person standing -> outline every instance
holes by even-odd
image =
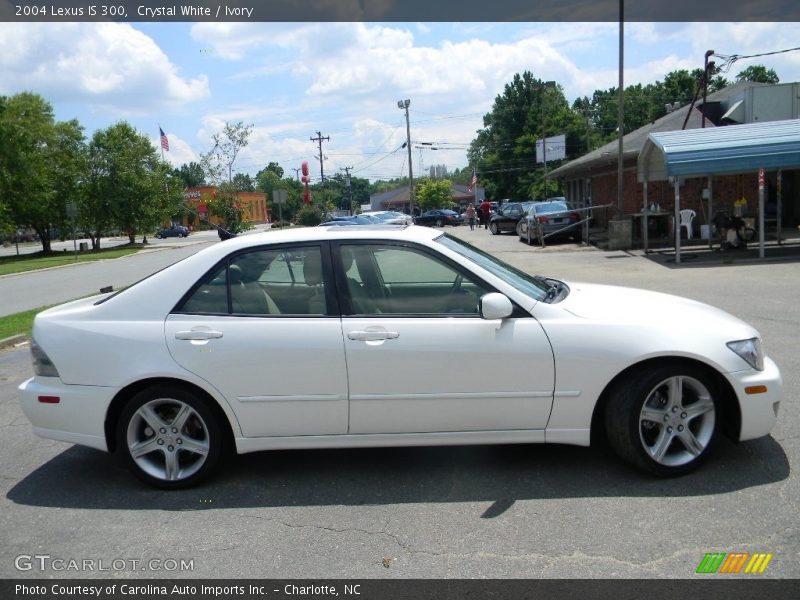
[[[488,229],[490,215],[491,211],[491,203],[485,199],[480,205],[478,209],[480,214],[481,223],[483,224],[484,229]]]
[[[467,218],[470,226],[470,230],[474,230],[475,222],[476,210],[473,204],[469,204],[465,212]]]

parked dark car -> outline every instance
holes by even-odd
[[[462,224],[463,218],[459,214],[452,210],[446,209],[436,209],[427,211],[414,219],[415,224],[422,225],[442,227],[446,225],[456,226]]]
[[[578,212],[572,210],[566,200],[558,199],[552,199],[547,201],[535,202],[529,206],[525,217],[518,222],[517,233],[521,241],[539,242],[539,231],[544,235],[551,235],[546,239],[561,238],[569,238],[576,239],[580,234],[580,216]],[[530,227],[530,236],[527,234]]]
[[[530,202],[511,202],[502,205],[497,208],[495,213],[490,218],[489,225],[489,229],[492,234],[497,235],[503,232],[516,232],[519,220],[525,216],[527,208],[534,203]]]
[[[164,228],[156,232],[155,237],[160,239],[170,237],[188,237],[189,231],[187,227],[180,225],[172,225],[172,226]]]

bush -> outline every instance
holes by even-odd
[[[306,205],[299,210],[296,217],[296,221],[300,224],[306,226],[314,226],[318,225],[322,222],[323,216],[320,209],[312,206]]]

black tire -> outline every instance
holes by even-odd
[[[742,242],[748,243],[753,241],[756,236],[756,232],[754,228],[748,227],[743,227],[737,230],[737,235]]]
[[[496,222],[490,222],[489,225],[489,229],[492,235],[498,235],[500,232],[499,228]]]
[[[443,220],[441,219],[437,219],[435,222],[435,226],[438,227],[443,227]]]
[[[705,371],[691,365],[667,364],[634,372],[612,390],[605,412],[605,428],[610,445],[623,460],[643,470],[662,477],[673,477],[688,473],[704,462],[713,450],[719,435],[720,405],[718,387]]]
[[[117,451],[122,461],[138,478],[154,487],[162,489],[181,489],[193,486],[209,476],[218,465],[223,454],[224,435],[217,417],[204,400],[177,386],[165,384],[147,388],[133,396],[124,408],[117,424]],[[141,453],[134,457],[136,449]]]

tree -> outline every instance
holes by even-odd
[[[202,165],[193,161],[188,164],[184,164],[179,168],[173,170],[173,176],[179,178],[185,187],[198,187],[205,184],[205,174]]]
[[[232,182],[234,187],[237,191],[250,192],[254,192],[255,188],[253,180],[248,174],[237,173],[233,178]]]
[[[127,122],[121,122],[106,129],[96,131],[89,147],[89,160],[90,168],[87,189],[82,208],[83,217],[93,233],[92,242],[94,248],[99,248],[99,237],[113,225],[128,233],[130,243],[134,243],[137,232],[150,230],[180,210],[183,201],[181,180],[170,176],[170,166],[158,157],[147,136],[139,133]]]
[[[246,125],[241,121],[234,124],[226,123],[222,132],[213,135],[214,147],[207,153],[201,155],[201,163],[208,179],[217,185],[225,180],[229,182],[233,181],[233,166],[240,153],[248,144],[248,140],[252,132],[253,125]]]
[[[253,125],[245,125],[242,121],[232,124],[226,123],[222,132],[213,136],[214,146],[208,153],[201,155],[201,163],[208,179],[218,186],[217,197],[208,205],[211,212],[223,220],[223,228],[228,232],[235,235],[248,227],[242,220],[243,212],[238,194],[239,190],[233,179],[233,166],[241,151],[247,146],[249,137],[252,131]],[[239,184],[244,183],[240,177]]]
[[[77,121],[55,122],[51,105],[41,96],[31,93],[23,93],[10,97],[0,98],[0,130],[3,142],[0,148],[0,193],[5,206],[1,212],[16,226],[32,227],[41,238],[43,252],[50,252],[50,236],[54,228],[65,229],[66,203],[77,198],[83,183],[85,145],[82,129]]]
[[[419,182],[416,188],[416,200],[422,210],[427,210],[439,208],[449,208],[452,204],[452,184],[450,180],[444,179],[426,179]]]
[[[746,68],[736,75],[736,81],[747,81],[774,84],[779,84],[779,78],[776,72],[772,68],[768,69],[762,65],[753,65]]]

